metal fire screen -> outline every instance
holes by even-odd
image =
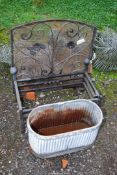
[[[100,96],[87,73],[88,66],[92,57],[93,53],[93,43],[96,31],[96,28],[92,26],[76,21],[68,20],[47,20],[45,21],[39,21],[19,26],[11,30],[11,43],[12,61],[11,72],[13,75],[13,88],[16,95],[20,113],[21,123],[22,129],[24,129],[24,124],[25,114],[31,111],[37,104],[39,105],[61,101],[80,98],[88,98],[98,103],[100,98]],[[36,94],[35,100],[27,100],[26,95],[27,92],[32,92]],[[83,96],[80,97],[81,93]]]

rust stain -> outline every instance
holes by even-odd
[[[93,69],[93,65],[91,64],[89,64],[88,67],[88,73],[91,74],[92,74]]]
[[[48,136],[50,135],[54,135],[58,134],[72,131],[90,127],[93,125],[90,115],[91,115],[88,111],[82,108],[83,109],[68,109],[61,111],[57,111],[53,109],[47,109],[43,111],[44,112],[38,114],[37,116],[32,119],[31,124],[32,129],[39,134]]]
[[[71,123],[62,125],[49,127],[47,128],[43,128],[38,131],[39,134],[47,136],[52,135],[61,134],[59,133],[64,133],[72,131],[81,129],[86,128],[90,127],[89,126],[87,123],[81,122],[74,122],[76,123]]]

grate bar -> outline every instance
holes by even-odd
[[[31,83],[29,84],[30,83],[24,84],[19,84],[18,87],[20,88],[25,87],[29,86],[28,87],[30,86],[41,85],[51,84],[56,83],[60,83],[64,82],[65,83],[67,81],[77,80],[78,81],[83,81],[83,77],[78,77],[80,78],[75,78],[69,79],[71,78],[67,79],[55,80],[48,81],[44,81]]]
[[[95,97],[99,97],[100,96],[94,85],[91,80],[87,73],[85,73],[85,75],[89,82],[92,87],[92,88],[94,91],[96,95]]]
[[[48,87],[37,88],[33,88],[31,89],[32,88],[25,90],[26,89],[23,90],[19,89],[20,93],[23,93],[33,91],[40,91],[53,90],[59,90],[67,88],[80,87],[81,87],[82,83],[82,82],[78,83],[75,83],[63,85],[52,86]]]

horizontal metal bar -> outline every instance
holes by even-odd
[[[41,23],[50,22],[65,22],[78,23],[82,25],[84,25],[93,29],[96,30],[96,27],[89,24],[84,23],[76,20],[64,19],[52,19],[50,20],[46,20],[34,21],[30,23],[26,23],[22,25],[20,25],[16,27],[11,29],[11,30],[15,30],[21,28],[25,26],[28,26]]]
[[[100,99],[98,98],[91,98],[90,100],[98,104],[99,104]]]
[[[34,88],[30,89],[32,88],[25,90],[26,89],[22,90],[19,89],[19,92],[22,93],[34,91],[41,91],[54,90],[59,90],[63,89],[68,88],[78,87],[82,85],[82,83],[73,83],[71,84],[61,85],[46,87],[38,88]]]
[[[70,77],[73,76],[78,76],[79,78],[79,75],[83,74],[84,76],[84,72],[77,72],[77,73],[63,74],[56,75],[52,75],[45,77],[46,76],[43,77],[31,79],[27,79],[17,80],[18,84],[20,82],[25,82],[36,81],[41,80],[39,81],[44,80],[48,80],[53,78],[57,79],[55,78],[60,78],[70,76]]]
[[[27,109],[26,108],[22,110],[23,115],[24,114],[27,114],[33,110],[33,108]],[[24,116],[24,118],[27,118],[27,116]]]
[[[49,84],[53,83],[51,84],[64,82],[65,83],[67,81],[71,81],[75,80],[82,81],[80,80],[84,81],[82,76],[82,79],[80,76],[79,78],[75,78],[69,79],[71,78],[67,79],[53,80],[47,81],[43,81],[39,82],[41,81],[37,82],[32,82],[34,83],[30,82],[32,83],[23,84],[19,84],[18,86],[19,88],[24,87],[26,87],[38,85],[45,85]]]

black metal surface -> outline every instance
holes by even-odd
[[[64,100],[70,100],[78,98],[82,98],[95,99],[95,98],[99,100],[100,97],[96,90],[92,87],[92,85],[88,79],[86,75],[85,74],[81,76],[83,77],[79,79],[70,79],[66,81],[57,80],[49,82],[44,82],[44,81],[40,83],[39,81],[37,84],[37,82],[33,84],[33,81],[29,83],[29,87],[27,83],[23,85],[18,83],[18,86],[21,98],[22,97],[24,97],[27,92],[33,92],[31,91],[38,93],[44,92],[48,99],[49,99],[49,103],[59,102],[58,101],[60,100],[61,102],[61,98],[57,99],[56,97],[53,101],[52,99],[55,95],[57,98],[58,94],[59,96],[62,95]],[[80,93],[84,94],[86,90],[87,94],[88,95],[82,96],[84,95],[78,96],[80,95],[76,92],[80,89],[81,89]],[[46,97],[41,100],[39,97],[39,102],[43,101],[44,102],[40,105],[48,103],[47,100],[45,100]],[[65,91],[67,91],[70,89],[74,89],[74,96],[71,95],[72,91],[69,91],[70,92],[66,94]],[[65,89],[64,93],[60,94],[59,91],[63,90]],[[49,93],[47,92],[53,92],[48,95],[45,93]],[[55,94],[54,94],[53,91],[59,92]],[[66,96],[70,97],[66,99]],[[35,105],[35,102],[34,103]]]
[[[33,79],[37,77],[51,76],[55,76],[61,74],[67,74],[81,71],[83,72],[85,71],[84,66],[84,59],[91,59],[92,55],[93,47],[93,42],[95,34],[96,28],[92,26],[76,21],[67,20],[48,20],[44,21],[39,21],[23,25],[15,28],[11,30],[11,36],[12,66],[15,66],[17,69],[17,79],[22,79],[29,78]]]
[[[39,105],[56,102],[76,99],[79,98],[87,98],[92,100],[98,103],[99,99],[99,94],[96,89],[87,73],[88,66],[93,53],[93,43],[95,35],[96,29],[95,27],[76,21],[67,20],[48,20],[44,21],[39,21],[19,26],[11,30],[11,43],[12,61],[12,65],[11,72],[13,75],[13,79],[15,92],[19,108],[22,130],[24,130],[24,115],[30,112],[35,106],[35,102],[29,101],[25,99],[26,92],[35,92],[37,96],[35,99],[39,101]],[[45,93],[45,97],[41,98],[38,96],[43,92]]]

